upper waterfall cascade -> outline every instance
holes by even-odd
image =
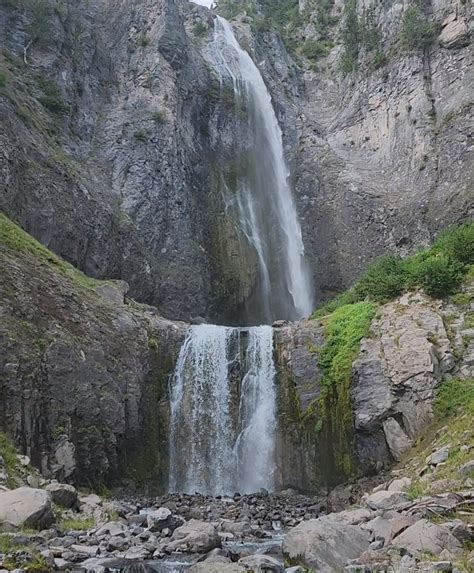
[[[242,233],[256,252],[260,271],[256,308],[254,312],[267,324],[276,319],[296,320],[309,316],[313,308],[312,288],[309,270],[306,264],[301,230],[289,180],[289,172],[285,161],[282,134],[272,103],[272,99],[259,70],[248,53],[240,47],[229,22],[217,15],[215,22],[214,38],[209,48],[209,57],[219,76],[222,91],[232,89],[234,100],[239,103],[240,114],[245,116],[250,143],[236,169],[235,187],[227,195],[228,206]]]
[[[170,490],[211,494],[249,493],[264,488],[271,491],[275,488],[276,392],[274,384],[273,337],[271,326],[237,328],[209,325],[192,326],[180,352],[172,384],[170,448]],[[208,56],[218,74],[222,92],[230,89],[235,101],[244,109],[251,144],[239,166],[235,187],[226,194],[226,205],[240,231],[256,254],[260,273],[255,300],[255,316],[269,324],[277,318],[296,320],[309,315],[312,309],[312,290],[309,272],[306,265],[301,230],[288,179],[289,175],[284,156],[282,135],[269,92],[257,67],[248,53],[241,48],[228,22],[217,16]]]

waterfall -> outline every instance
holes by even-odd
[[[239,328],[210,325],[191,326],[180,353],[172,382],[171,395],[170,468],[170,490],[217,495],[236,492],[251,493],[261,489],[274,490],[276,415],[275,367],[273,361],[273,335],[271,326]],[[312,310],[312,290],[309,272],[305,262],[302,235],[289,182],[289,175],[284,156],[282,136],[269,92],[257,67],[247,52],[240,47],[228,22],[217,16],[208,56],[219,77],[222,101],[229,101],[224,91],[230,92],[238,110],[244,111],[245,136],[240,143],[238,133],[233,134],[234,144],[244,145],[236,162],[237,169],[232,181],[224,181],[223,189],[226,210],[255,255],[260,275],[252,302],[250,324],[257,324],[261,320],[268,324],[277,318],[298,319],[308,316]]]
[[[272,327],[264,326],[243,329],[210,325],[191,326],[179,355],[171,390],[170,477],[170,491],[197,492],[215,495],[230,494],[236,491],[251,493],[262,488],[274,490],[276,405],[275,400]]]
[[[289,174],[285,161],[281,131],[272,103],[271,96],[257,67],[248,53],[241,48],[234,35],[231,25],[218,15],[215,20],[214,37],[209,50],[209,57],[218,74],[222,90],[231,87],[236,102],[240,102],[240,108],[245,110],[251,141],[251,147],[244,161],[239,164],[237,182],[228,194],[227,202],[235,204],[235,215],[240,229],[256,253],[260,268],[259,293],[256,302],[256,312],[267,323],[279,318],[294,320],[309,316],[313,309],[312,290],[309,270],[306,264],[301,230],[289,181]]]

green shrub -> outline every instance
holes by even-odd
[[[344,25],[342,31],[342,37],[343,51],[341,56],[340,65],[341,71],[344,73],[349,73],[356,70],[358,66],[358,59],[360,39],[360,27],[356,9],[356,0],[348,0],[345,4],[344,12],[345,18]]]
[[[84,518],[82,519],[66,519],[62,520],[59,524],[59,528],[62,532],[75,531],[87,531],[95,526],[95,520],[92,518]]]
[[[166,119],[164,114],[162,111],[158,110],[157,110],[152,113],[152,119],[157,123],[164,123]]]
[[[464,274],[464,266],[458,261],[443,253],[433,254],[428,251],[425,253],[421,253],[408,261],[406,265],[408,272],[408,281],[407,286],[412,287],[421,287],[428,295],[441,298],[455,292],[461,284]]]
[[[2,88],[6,86],[7,82],[7,78],[6,73],[0,70],[0,88]]]
[[[437,252],[443,252],[454,259],[464,264],[470,265],[474,264],[474,224],[470,223],[466,223],[459,226],[450,228],[442,232],[433,246],[433,250]]]
[[[323,384],[331,386],[346,381],[351,374],[352,364],[358,353],[361,339],[368,335],[371,321],[375,314],[375,305],[369,302],[361,302],[345,305],[336,310],[330,315],[324,328],[325,336],[325,342],[319,354],[319,365],[323,370]]]
[[[307,58],[314,61],[321,57],[327,56],[330,52],[333,46],[332,42],[324,41],[306,40],[300,50],[301,54]]]
[[[395,298],[405,290],[407,281],[407,272],[405,263],[401,257],[394,255],[387,255],[379,259],[371,265],[355,285],[353,290],[357,300],[362,300],[366,298],[379,302],[383,302]]]
[[[194,26],[193,31],[195,36],[201,37],[207,34],[209,30],[207,26],[201,21],[198,21]]]
[[[140,45],[143,47],[145,47],[149,45],[150,44],[150,40],[146,35],[142,35],[140,38]]]
[[[15,480],[15,476],[17,472],[18,465],[18,461],[17,454],[15,447],[12,442],[4,432],[0,432],[0,456],[3,460],[5,467],[8,479],[8,484],[13,485]]]
[[[403,15],[401,32],[400,33],[400,39],[402,47],[406,50],[412,50],[424,48],[432,43],[439,33],[439,24],[427,22],[425,17],[421,12],[419,7],[415,5],[408,8]]]
[[[474,262],[474,223],[466,223],[459,226],[450,228],[442,232],[432,247],[405,259],[395,255],[384,256],[374,262],[368,268],[351,288],[323,305],[312,314],[315,318],[324,316],[344,305],[365,300],[371,300],[377,302],[384,302],[392,299],[410,289],[421,288],[429,295],[435,297],[444,297],[457,291],[464,280],[472,271]]]
[[[379,68],[387,64],[388,59],[385,53],[379,50],[377,50],[371,60],[369,65],[372,70],[378,69]]]
[[[144,143],[146,143],[148,140],[148,133],[142,130],[141,130],[134,132],[134,138],[138,141]]]

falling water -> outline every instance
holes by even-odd
[[[170,451],[170,490],[192,493],[227,494],[237,491],[250,493],[263,488],[274,490],[276,414],[272,328],[268,326],[237,328],[208,325],[192,326],[180,352],[172,384]],[[309,315],[312,309],[312,289],[305,258],[301,231],[288,179],[289,174],[285,163],[281,131],[272,104],[271,97],[258,69],[247,52],[240,47],[228,22],[217,16],[209,57],[219,76],[222,92],[230,89],[235,101],[246,114],[248,146],[239,163],[234,186],[225,181],[226,205],[239,229],[254,252],[259,265],[260,275],[253,307],[254,319],[269,323],[276,318],[299,319]]]
[[[257,491],[261,488],[274,490],[275,402],[272,327],[264,326],[244,329],[207,325],[192,326],[178,358],[172,387],[170,451],[170,491],[199,492],[213,495]]]
[[[257,67],[248,53],[241,48],[235,37],[230,24],[224,18],[216,17],[214,36],[210,49],[210,58],[218,73],[222,89],[231,84],[235,100],[242,103],[246,113],[252,148],[238,168],[237,182],[228,201],[234,201],[236,214],[240,229],[256,253],[260,268],[259,295],[256,312],[268,323],[278,318],[295,320],[308,316],[313,308],[310,274],[305,261],[301,230],[289,182],[289,173],[285,162],[281,130],[272,103],[270,94]]]

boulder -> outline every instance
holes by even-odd
[[[147,514],[147,524],[150,531],[155,532],[160,532],[164,529],[169,529],[172,531],[184,522],[179,518],[173,516],[171,510],[165,507],[160,507],[159,509],[154,511]]]
[[[246,573],[245,567],[236,563],[221,563],[223,562],[209,563],[206,561],[195,564],[188,571],[188,573]]]
[[[241,558],[238,562],[239,564],[244,566],[246,570],[256,573],[285,573],[285,568],[282,563],[272,556],[259,554],[256,554]]]
[[[379,510],[396,509],[409,501],[408,497],[404,493],[397,491],[391,491],[383,490],[371,494],[363,499],[368,507],[373,510]]]
[[[169,553],[176,551],[195,553],[206,553],[213,549],[221,547],[221,540],[215,527],[209,523],[191,519],[190,521],[174,530],[170,540],[161,545],[160,550]]]
[[[393,458],[398,462],[401,458],[402,454],[410,448],[412,444],[412,440],[409,438],[395,418],[389,417],[383,423],[383,428],[386,440]]]
[[[393,480],[389,485],[387,489],[389,490],[387,491],[405,491],[411,485],[412,481],[409,477],[401,477],[403,478]]]
[[[53,502],[63,507],[69,508],[76,507],[78,503],[78,494],[76,489],[72,485],[56,483],[52,483],[47,485],[46,490],[51,494]]]
[[[440,45],[444,48],[452,49],[465,46],[469,44],[469,30],[466,21],[461,17],[455,19],[450,15],[443,23],[443,28],[439,37]]]
[[[448,458],[449,454],[449,449],[447,448],[443,448],[438,450],[432,454],[426,459],[426,463],[430,465],[438,465],[438,464],[446,462]]]
[[[393,540],[392,544],[397,547],[407,550],[411,553],[423,552],[424,553],[428,552],[438,556],[443,550],[447,550],[453,554],[459,554],[461,551],[461,544],[447,528],[432,523],[424,519],[418,521],[404,531]]]
[[[463,477],[469,477],[474,475],[474,459],[469,461],[463,465],[459,468],[459,474]]]
[[[54,523],[54,517],[52,509],[50,492],[43,490],[26,487],[21,487],[11,491],[0,493],[0,524],[4,523],[8,526],[21,527],[31,527],[40,529],[48,527]]]
[[[335,521],[326,516],[320,518],[303,522],[286,534],[283,544],[283,552],[286,558],[292,563],[296,562],[309,568],[314,568],[320,573],[328,573],[342,570],[348,560],[358,558],[369,546],[369,534],[358,527]]]

